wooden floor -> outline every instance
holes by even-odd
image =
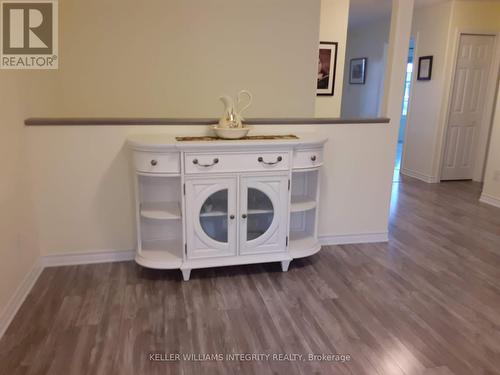
[[[480,185],[469,182],[427,184],[406,178],[394,188],[389,243],[327,247],[310,259],[294,261],[288,273],[282,273],[278,264],[223,268],[193,271],[191,281],[182,283],[180,272],[162,272],[143,269],[131,262],[51,268],[45,270],[0,344],[0,375],[32,374],[101,374],[105,375],[184,374],[362,374],[450,375],[500,374],[500,210],[478,203]],[[304,360],[221,361],[218,353],[281,354],[301,354]],[[211,354],[216,357],[210,361],[150,361],[150,352],[165,360],[169,354]],[[349,362],[307,360],[310,353],[351,355]]]

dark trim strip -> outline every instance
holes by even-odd
[[[211,118],[29,118],[25,120],[25,126],[86,126],[109,125],[116,126],[139,125],[212,125],[217,123],[219,119]],[[245,120],[245,124],[252,125],[291,125],[295,124],[302,125],[358,124],[377,123],[389,123],[390,119],[386,118],[372,118],[354,119],[332,118],[254,118]]]

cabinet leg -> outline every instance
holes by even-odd
[[[289,268],[289,266],[291,262],[291,260],[284,260],[286,261],[281,261],[281,267],[283,272],[287,272]]]
[[[183,280],[185,281],[189,281],[190,277],[191,269],[182,269],[181,272],[182,270]]]

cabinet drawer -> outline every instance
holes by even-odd
[[[169,173],[176,174],[180,173],[180,158],[179,153],[152,153],[148,152],[134,151],[134,163],[136,170],[140,172],[151,173]]]
[[[229,172],[237,172],[285,170],[289,169],[289,152],[256,152],[251,154],[233,153],[189,153],[185,154],[185,170],[186,174]]]
[[[298,150],[294,151],[293,160],[293,169],[301,169],[318,167],[323,164],[323,151],[320,147],[316,149]]]

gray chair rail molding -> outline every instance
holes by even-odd
[[[114,125],[118,126],[133,125],[143,125],[147,126],[156,125],[212,125],[218,123],[218,119],[214,118],[117,118],[113,117],[107,118],[83,118],[29,118],[25,120],[25,126],[81,126]],[[350,118],[250,118],[245,121],[245,124],[252,125],[315,125],[346,124],[389,123],[390,118],[364,118],[360,119]]]

